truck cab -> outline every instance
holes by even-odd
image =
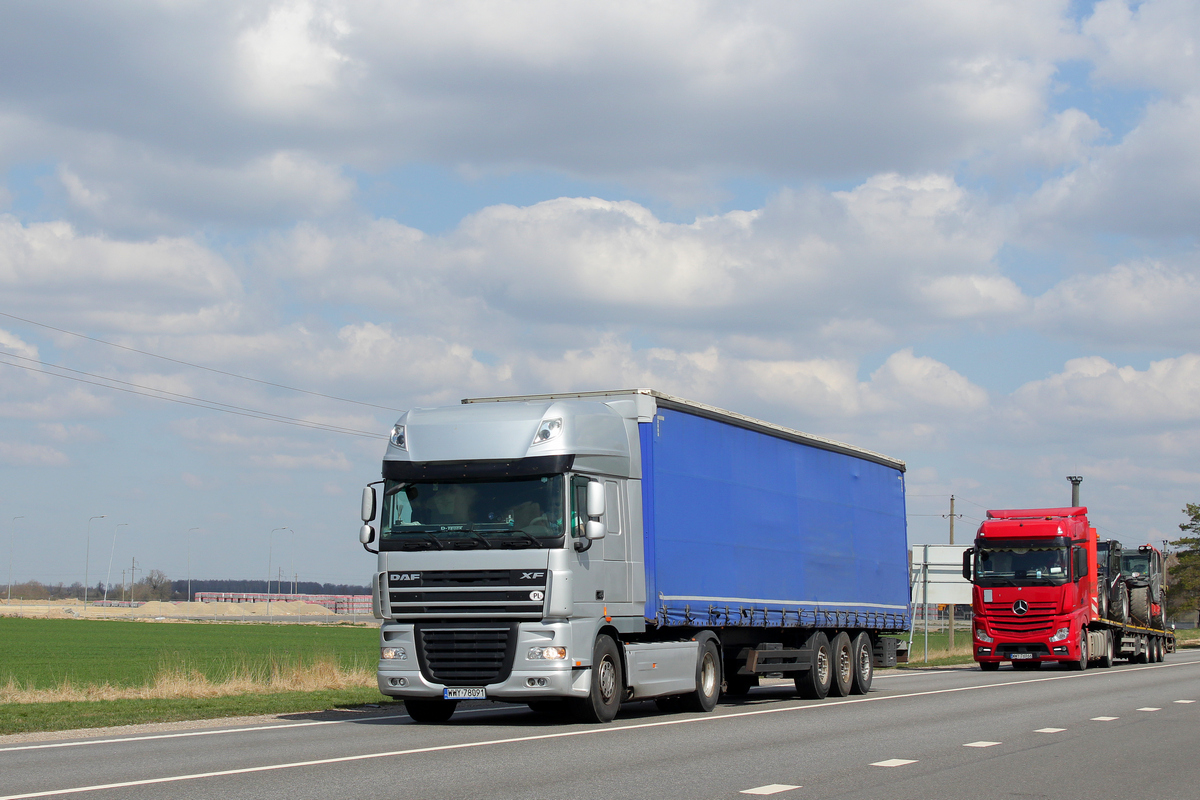
[[[977,533],[974,546],[964,553],[963,576],[973,582],[974,655],[983,670],[995,670],[1006,660],[1018,668],[1035,668],[1045,661],[1063,662],[1082,670],[1089,659],[1088,624],[1096,612],[1096,543],[1094,529],[1089,528],[1085,507],[1049,509],[989,510]]]

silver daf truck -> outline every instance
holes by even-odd
[[[889,658],[881,633],[899,633],[907,624],[907,575],[903,509],[903,464],[880,455],[647,389],[474,400],[450,407],[409,410],[391,431],[380,480],[363,490],[361,543],[378,558],[372,586],[375,616],[382,619],[378,684],[382,694],[403,698],[414,721],[445,721],[461,699],[489,699],[525,703],[539,712],[568,710],[585,721],[608,722],[626,700],[656,698],[662,707],[711,711],[722,691],[745,693],[765,671],[789,674],[807,697],[867,690],[873,665]]]

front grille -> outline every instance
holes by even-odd
[[[1032,636],[1049,632],[1053,629],[1057,603],[1052,602],[1029,602],[1027,614],[1021,615],[1014,614],[1011,603],[986,603],[988,626],[993,634],[1024,636]]]
[[[495,626],[465,625],[460,626],[419,624],[415,627],[418,661],[422,674],[427,680],[449,686],[482,686],[506,680],[511,672],[517,636],[517,625]]]
[[[499,616],[509,619],[541,619],[547,580],[546,568],[528,569],[412,571],[391,571],[387,573],[387,603],[391,618],[399,620],[444,619]]]

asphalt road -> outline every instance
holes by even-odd
[[[602,726],[550,723],[521,706],[463,705],[448,724],[422,727],[399,715],[339,720],[293,719],[258,725],[92,739],[0,744],[0,800],[38,797],[137,798],[318,798],[368,800],[455,798],[738,798],[769,794],[790,800],[842,798],[936,800],[940,798],[1199,798],[1200,788],[1195,739],[1200,729],[1200,651],[1184,651],[1154,665],[1120,665],[1107,670],[980,673],[976,668],[879,674],[868,696],[803,702],[781,686],[756,688],[745,702],[723,702],[713,714],[660,714],[650,702],[627,705],[614,723]]]

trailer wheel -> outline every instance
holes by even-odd
[[[991,672],[998,671],[1000,666],[1000,662],[979,662],[979,666],[982,671]]]
[[[1135,662],[1141,664],[1149,663],[1150,659],[1148,652],[1148,644],[1144,636],[1138,636],[1136,640],[1135,653],[1135,657],[1131,659],[1131,663]]]
[[[1104,645],[1103,650],[1099,657],[1098,661],[1100,668],[1111,668],[1114,661],[1114,644],[1111,631],[1104,631]]]
[[[605,723],[613,721],[620,707],[624,686],[620,655],[616,644],[610,636],[602,634],[597,637],[593,651],[589,697],[572,699],[572,706],[576,717],[581,721],[589,723]]]
[[[811,652],[810,668],[800,675],[794,678],[796,688],[801,697],[808,699],[823,699],[828,695],[833,677],[833,667],[829,642],[824,633],[816,632],[809,637],[805,645]]]
[[[406,698],[404,702],[407,713],[414,722],[423,723],[439,723],[449,721],[458,703],[454,700],[415,698]]]
[[[696,670],[696,691],[682,697],[680,705],[686,710],[705,713],[711,712],[716,706],[719,698],[721,687],[720,661],[719,652],[715,639],[710,635],[699,642]]]
[[[853,661],[853,679],[851,689],[851,694],[864,695],[869,692],[873,678],[873,645],[869,635],[865,632],[857,634],[852,643]]]
[[[832,666],[832,676],[829,694],[836,697],[843,697],[849,695],[853,682],[854,675],[853,652],[849,635],[844,632],[840,632],[833,637],[830,643],[830,651]]]
[[[1154,655],[1156,663],[1161,663],[1164,659],[1165,655],[1163,642],[1156,637],[1154,641]]]

